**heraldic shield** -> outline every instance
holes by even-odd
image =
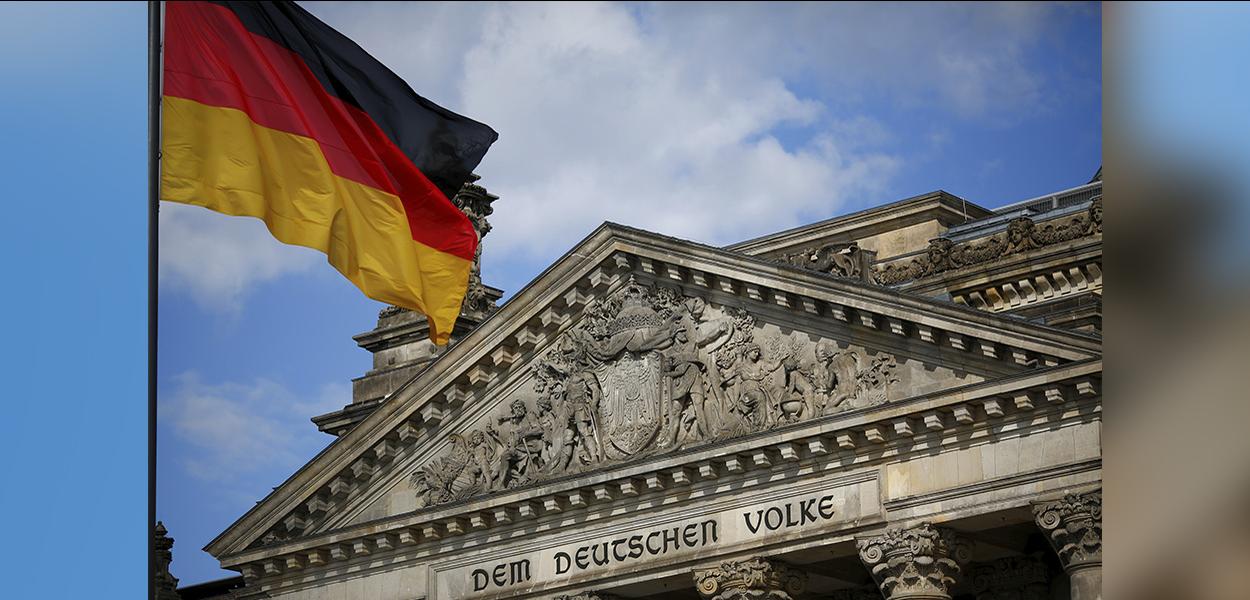
[[[614,460],[635,456],[652,444],[661,428],[664,402],[662,390],[661,355],[656,350],[638,353],[625,351],[615,360],[601,365],[596,371],[602,390],[602,398],[599,408],[600,425],[603,431],[604,451],[607,458]]]

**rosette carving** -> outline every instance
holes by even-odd
[[[971,556],[971,543],[951,530],[924,523],[915,528],[889,530],[885,534],[856,541],[860,558],[869,569],[886,599],[948,599],[961,567]]]
[[[1048,502],[1034,502],[1033,509],[1036,523],[1046,534],[1066,570],[1072,570],[1083,566],[1101,564],[1102,554],[1102,525],[1101,520],[1102,498],[1101,490],[1082,494],[1068,494],[1059,500]]]
[[[807,575],[779,561],[758,557],[741,561],[726,561],[716,568],[695,571],[694,580],[700,595],[710,600],[790,600],[802,593],[806,586]]]

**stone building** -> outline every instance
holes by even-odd
[[[714,247],[614,224],[599,227],[507,302],[477,278],[450,347],[436,352],[421,316],[394,308],[381,311],[376,329],[355,337],[374,357],[373,368],[354,382],[353,403],[313,421],[338,439],[206,547],[224,566],[243,575],[231,598],[430,600],[529,598],[795,599],[1099,598],[1101,575],[1101,177],[1089,184],[991,211],[941,191],[731,245]],[[470,183],[456,199],[485,236],[494,195]]]

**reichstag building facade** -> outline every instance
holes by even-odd
[[[354,382],[353,403],[313,421],[337,439],[205,548],[242,578],[214,597],[185,588],[182,596],[292,600],[442,600],[659,598],[668,600],[915,599],[1096,599],[1101,590],[1101,404],[1102,184],[1100,175],[1088,184],[991,211],[941,191],[719,248],[613,224],[603,224],[501,307],[500,292],[475,277],[451,346],[436,352],[422,316],[390,307],[380,313],[376,328],[354,338],[374,356],[373,368]],[[455,199],[484,237],[495,196],[471,183]]]

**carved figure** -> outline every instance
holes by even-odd
[[[596,424],[596,417],[601,401],[601,390],[593,372],[586,370],[577,370],[569,377],[567,399],[570,407],[582,464],[591,465],[599,462],[602,458],[603,448]]]
[[[863,256],[856,242],[849,243],[833,243],[814,248],[808,248],[792,253],[786,254],[781,257],[780,262],[802,268],[841,277],[848,277],[857,278],[861,277],[863,266]]]
[[[702,322],[707,303],[699,297],[686,299],[674,314],[674,345],[665,355],[665,377],[669,380],[670,398],[667,429],[664,440],[666,446],[677,446],[679,432],[684,434],[683,441],[692,441],[715,436],[721,428],[720,411],[709,405],[708,397],[709,377],[709,361],[706,356],[727,342],[733,329],[733,321],[729,317]]]
[[[543,426],[534,415],[530,414],[524,401],[517,399],[510,404],[511,413],[498,419],[499,424],[505,426],[502,434],[503,450],[500,460],[493,465],[492,480],[504,483],[508,488],[530,482],[541,468],[539,458],[545,447]]]
[[[587,306],[582,318],[555,341],[554,346],[532,365],[533,396],[520,392],[505,405],[506,413],[463,437],[455,435],[446,454],[427,462],[410,477],[420,507],[436,505],[478,494],[518,487],[591,467],[671,451],[691,443],[761,431],[782,424],[885,401],[895,366],[891,357],[867,359],[855,351],[839,351],[833,341],[821,340],[813,349],[805,339],[768,334],[764,348],[754,337],[761,331],[752,315],[740,308],[720,307],[711,311],[702,298],[682,296],[674,289],[641,285],[631,280],[622,291],[598,299]]]
[[[815,361],[799,366],[798,375],[792,379],[792,387],[803,400],[806,414],[815,415],[827,415],[848,408],[847,400],[855,396],[859,362],[858,355],[851,351],[839,352],[833,342],[825,339],[817,343],[814,353]]]
[[[788,356],[765,360],[758,344],[751,342],[743,346],[741,357],[725,375],[722,385],[733,386],[734,390],[732,403],[728,412],[735,415],[750,430],[756,430],[774,425],[781,419],[781,410],[775,394],[771,393],[773,387],[769,382],[775,373],[782,369]]]
[[[576,444],[575,433],[571,426],[571,416],[567,402],[553,402],[551,396],[540,397],[536,403],[539,415],[538,419],[543,429],[543,444],[542,451],[537,457],[544,473],[558,473],[567,469],[573,456]]]

